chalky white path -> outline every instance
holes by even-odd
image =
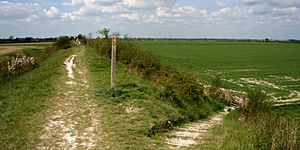
[[[77,51],[78,55],[73,55],[66,59],[64,63],[66,69],[67,75],[66,81],[61,83],[59,87],[59,91],[57,95],[50,100],[55,102],[54,103],[47,112],[49,115],[45,124],[44,123],[44,128],[40,136],[41,141],[37,148],[38,149],[66,149],[70,150],[75,149],[95,149],[96,142],[101,139],[99,123],[100,114],[99,109],[92,99],[91,100],[88,94],[89,84],[87,77],[87,70],[85,65],[79,56],[83,55],[84,48],[80,48],[81,51]],[[80,66],[75,64],[76,61],[80,62]]]
[[[225,115],[228,114],[228,110],[231,109],[235,109],[231,107],[226,107],[224,110],[224,112],[221,112],[211,118],[210,120],[193,123],[188,124],[182,127],[177,129],[176,131],[169,134],[169,137],[165,140],[166,144],[168,144],[170,149],[176,149],[185,148],[198,144],[203,144],[201,143],[196,143],[199,141],[205,136],[209,129],[210,129],[214,126],[221,123],[222,120]]]

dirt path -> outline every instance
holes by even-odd
[[[76,50],[76,54],[71,56],[65,60],[64,65],[66,69],[66,75],[63,77],[60,85],[58,85],[58,94],[50,100],[53,102],[53,103],[47,112],[47,116],[45,121],[44,128],[40,136],[41,143],[38,145],[37,149],[92,149],[96,148],[97,141],[101,140],[102,135],[101,130],[99,123],[100,121],[101,113],[98,107],[91,98],[88,93],[89,87],[89,82],[87,76],[87,71],[85,61],[84,63],[83,58],[85,47],[81,47]]]
[[[169,134],[167,139],[165,140],[166,144],[168,144],[170,149],[181,149],[190,147],[197,144],[198,145],[203,143],[196,142],[199,141],[205,136],[209,129],[218,124],[221,123],[222,120],[225,115],[228,114],[228,111],[230,107],[226,107],[224,110],[224,112],[221,112],[214,116],[209,120],[205,121],[201,121],[196,123],[191,123],[184,126]]]

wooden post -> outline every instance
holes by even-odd
[[[116,82],[115,84],[116,80],[116,46],[117,40],[116,36],[113,36],[112,40],[112,44],[111,59],[111,87],[112,89],[115,88]]]

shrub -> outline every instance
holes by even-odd
[[[258,88],[254,88],[256,89],[250,89],[247,95],[248,99],[248,100],[246,104],[243,108],[243,114],[246,120],[248,120],[256,116],[269,112],[270,108],[270,104],[266,101],[266,94],[262,92],[262,90]]]
[[[248,101],[243,110],[243,114],[245,121],[249,127],[256,131],[257,135],[256,138],[257,143],[256,147],[262,149],[288,149],[295,150],[300,147],[300,125],[299,121],[292,116],[286,116],[284,112],[280,112],[272,111],[270,104],[266,100],[266,95],[259,89],[253,89],[248,92]]]
[[[223,91],[221,90],[222,86],[222,82],[220,76],[218,75],[214,77],[213,76],[212,83],[211,87],[209,87],[209,96],[215,99],[219,99],[221,100],[225,99],[225,95]]]
[[[80,34],[76,37],[80,40],[81,43],[86,44],[87,44],[87,39],[84,35]]]
[[[58,38],[54,45],[57,49],[66,49],[71,47],[71,42],[69,41],[71,41],[69,37],[67,36],[62,36]]]

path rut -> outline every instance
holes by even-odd
[[[168,144],[170,149],[181,149],[190,147],[197,144],[198,145],[203,143],[199,143],[199,141],[201,141],[208,131],[210,129],[214,126],[218,124],[220,124],[223,119],[224,116],[229,113],[228,110],[231,109],[235,109],[231,107],[226,107],[223,112],[221,112],[211,118],[210,120],[197,122],[195,123],[191,123],[184,126],[169,134],[165,141],[166,144]]]
[[[58,85],[58,93],[50,100],[54,103],[50,107],[47,112],[47,116],[45,120],[44,128],[40,136],[41,141],[37,148],[41,150],[46,149],[95,149],[97,142],[103,138],[101,129],[100,125],[100,121],[101,113],[98,107],[89,95],[89,82],[87,76],[87,72],[86,65],[82,57],[83,57],[85,48],[81,46],[76,53],[65,60],[64,65],[66,70],[66,74],[63,78],[60,85]]]

